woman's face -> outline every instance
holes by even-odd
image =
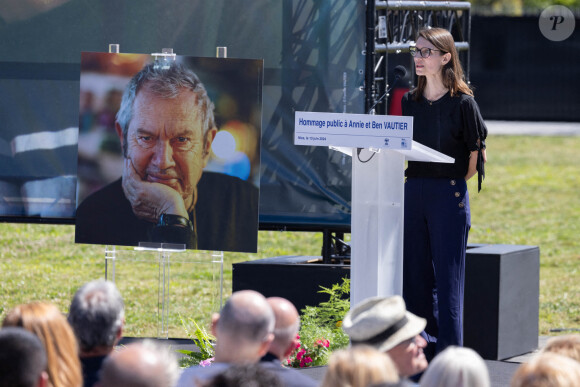
[[[414,57],[415,71],[418,76],[422,76],[431,77],[439,75],[443,66],[449,61],[450,54],[444,54],[440,51],[431,43],[427,40],[421,37],[419,37],[416,43],[417,52]],[[426,59],[419,54],[419,49],[424,51],[425,47],[431,50],[430,54]]]

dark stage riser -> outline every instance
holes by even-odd
[[[507,245],[469,245],[466,256],[464,315],[464,344],[478,352],[486,360],[501,360],[533,351],[537,348],[539,329],[539,248],[535,246]],[[344,277],[350,278],[350,264],[322,264],[321,257],[295,256],[282,256],[233,264],[233,291],[248,289],[256,290],[267,297],[274,296],[284,297],[294,303],[299,311],[307,305],[315,306],[328,299],[328,295],[319,292],[321,286],[328,287],[341,282]]]

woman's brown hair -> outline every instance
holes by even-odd
[[[77,342],[73,332],[65,317],[56,306],[50,303],[36,302],[17,306],[8,312],[3,322],[3,326],[15,326],[24,328],[39,337],[45,347],[48,363],[49,385],[56,387],[81,387],[83,382]]]
[[[448,52],[452,57],[442,68],[442,78],[444,86],[450,90],[450,96],[456,96],[459,92],[473,96],[473,92],[464,80],[464,75],[452,35],[446,29],[438,28],[426,28],[419,31],[417,41],[420,36],[435,46],[435,48],[441,51],[441,56]],[[425,76],[419,76],[417,86],[414,92],[414,99],[417,101],[421,99],[427,82]]]

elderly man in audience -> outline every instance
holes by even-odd
[[[179,374],[179,369],[176,356],[168,347],[159,345],[149,339],[144,341],[132,343],[109,355],[103,362],[99,380],[95,386],[102,387],[175,387]]]
[[[427,342],[420,336],[426,325],[426,320],[407,311],[404,300],[399,295],[389,297],[374,297],[364,300],[349,311],[343,321],[343,330],[348,334],[352,345],[363,344],[372,346],[380,351],[388,354],[395,364],[401,377],[406,378],[420,373],[427,368],[428,363],[423,352]]]
[[[124,304],[121,296],[115,285],[111,282],[103,280],[95,280],[84,285],[75,293],[70,306],[68,321],[76,336],[80,349],[79,353],[83,373],[84,387],[92,387],[97,380],[97,375],[106,356],[110,354],[122,336],[124,321]]]
[[[32,333],[22,328],[16,327],[8,327],[0,330],[0,387],[12,387],[16,386],[25,387],[43,387],[48,386],[47,359],[44,347],[39,338]]]
[[[274,335],[275,316],[265,297],[257,292],[249,290],[234,292],[222,309],[219,315],[215,314],[212,318],[212,332],[216,338],[215,355],[214,363],[208,367],[194,366],[185,370],[179,379],[178,386],[196,386],[222,372],[233,364],[257,363],[268,351]]]
[[[281,362],[285,360],[296,347],[297,341],[297,336],[300,324],[299,315],[294,305],[289,301],[283,298],[277,297],[271,297],[266,300],[274,312],[275,318],[274,339],[271,344],[267,354],[262,357],[260,364],[265,368],[275,373],[286,387],[294,386],[301,387],[315,386],[318,384],[314,380],[293,369],[282,366]]]

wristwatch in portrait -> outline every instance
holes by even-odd
[[[189,228],[193,232],[193,225],[191,221],[187,218],[182,216],[171,214],[165,214],[165,213],[160,216],[157,226],[176,226],[180,227]]]

